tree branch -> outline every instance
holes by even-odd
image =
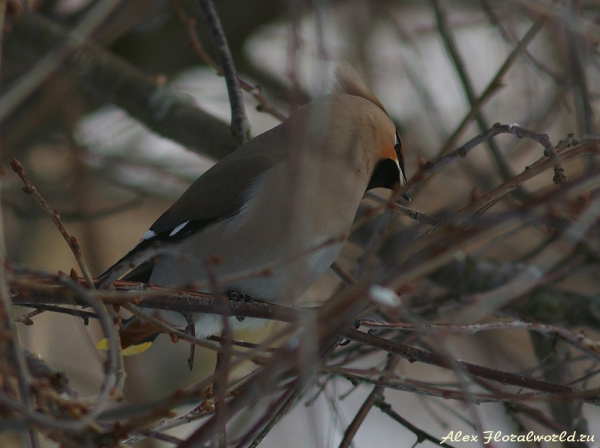
[[[68,68],[81,79],[83,87],[103,101],[111,102],[123,108],[136,119],[158,134],[178,142],[191,149],[219,160],[234,150],[238,145],[227,124],[207,113],[189,100],[182,98],[165,87],[158,85],[130,64],[99,47],[82,40],[76,35],[66,30],[59,25],[35,13],[24,11],[18,20],[13,22],[14,32],[7,38],[6,47],[15,47],[13,51],[25,56],[36,57],[60,43],[68,42],[73,51],[65,63]]]
[[[211,0],[198,0],[206,20],[221,69],[226,80],[231,108],[231,120],[232,130],[240,145],[246,142],[250,135],[249,125],[245,110],[243,98],[239,83],[237,74],[228,44],[217,13]]]

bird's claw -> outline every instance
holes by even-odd
[[[227,295],[229,299],[237,302],[250,302],[254,299],[251,296],[244,293],[234,288],[231,289],[227,291]],[[241,322],[246,318],[243,316],[236,316],[236,319],[240,322]]]

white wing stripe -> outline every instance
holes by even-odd
[[[183,223],[174,228],[169,235],[169,237],[171,237],[175,235],[185,227],[189,222],[190,221],[187,221]]]
[[[149,230],[145,232],[140,241],[144,241],[152,238],[157,235],[156,234],[154,231],[150,230]]]

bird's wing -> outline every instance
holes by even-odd
[[[99,277],[106,277],[114,267],[144,249],[162,243],[175,243],[215,222],[235,216],[241,209],[248,198],[247,193],[255,180],[285,157],[284,148],[281,148],[281,129],[277,127],[252,140],[217,163],[195,181],[181,197],[164,213],[157,220],[144,235],[138,244],[126,255]],[[153,267],[152,262],[144,262],[124,278],[133,281],[148,281]]]

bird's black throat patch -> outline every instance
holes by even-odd
[[[367,191],[374,188],[384,188],[393,189],[398,185],[400,177],[400,173],[397,162],[391,159],[385,159],[378,162],[371,177],[367,187]]]

